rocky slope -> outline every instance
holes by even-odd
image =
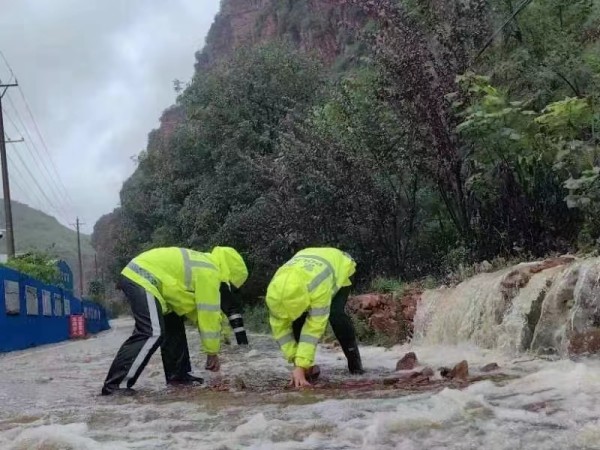
[[[354,8],[344,5],[337,0],[224,0],[221,5],[221,9],[210,29],[206,41],[206,46],[196,54],[197,63],[195,68],[199,71],[230,55],[235,49],[245,45],[253,45],[268,41],[285,40],[302,50],[314,52],[327,64],[332,64],[352,43],[350,34],[345,32],[343,24],[359,23],[362,19]]]
[[[496,348],[515,354],[526,351],[563,356],[598,353],[600,349],[600,258],[580,258],[566,256],[537,262],[524,263],[492,273],[482,273],[455,286],[420,292],[408,292],[400,299],[374,294],[354,297],[349,303],[350,311],[366,319],[371,327],[382,332],[413,337],[415,342],[430,344],[455,344],[467,342],[486,348]]]

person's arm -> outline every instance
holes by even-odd
[[[194,286],[197,315],[197,323],[201,338],[202,349],[208,355],[207,360],[207,369],[215,371],[219,370],[218,358],[218,354],[220,350],[221,324],[221,307],[219,287],[220,287],[220,281],[214,272],[206,269],[197,269],[194,274]]]
[[[324,334],[326,330],[330,310],[329,306],[311,306],[305,323],[302,329],[299,342],[294,361],[295,367],[300,367],[306,370],[313,366],[316,352],[317,344]]]
[[[230,287],[227,283],[221,283],[220,287],[221,303],[221,308],[228,320],[235,335],[238,345],[248,345],[248,340],[244,325],[243,318],[240,312],[239,303],[237,300],[236,296],[232,291]]]
[[[293,363],[297,348],[297,343],[294,337],[292,327],[292,322],[287,320],[277,318],[271,315],[270,314],[269,320],[272,331],[273,337],[280,347],[286,361]]]

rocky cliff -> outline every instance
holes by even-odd
[[[331,64],[353,44],[351,33],[347,33],[346,26],[350,24],[359,24],[365,19],[355,8],[341,4],[338,0],[224,0],[206,39],[206,46],[196,54],[196,69],[200,70],[229,55],[240,46],[257,44],[274,40],[283,40],[302,50],[315,53],[327,64]]]

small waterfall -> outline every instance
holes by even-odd
[[[414,338],[417,343],[436,344],[453,344],[468,342],[484,348],[497,348],[512,354],[530,350],[540,353],[561,354],[595,352],[600,351],[600,258],[576,260],[570,256],[550,260],[521,264],[493,273],[480,274],[454,287],[425,291],[421,298],[414,321]]]
[[[415,317],[415,339],[428,344],[448,343],[453,344],[469,341],[486,348],[494,348],[497,335],[496,328],[496,316],[504,307],[504,300],[501,288],[501,283],[506,274],[506,270],[498,273],[479,275],[464,282],[453,288],[445,288],[424,292]]]

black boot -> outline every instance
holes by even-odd
[[[136,394],[135,390],[131,388],[127,388],[123,389],[118,387],[114,387],[109,385],[105,385],[102,389],[101,394],[103,396],[115,395],[120,396],[132,396]]]
[[[358,347],[359,346],[355,345],[344,351],[344,352],[348,362],[348,368],[350,373],[359,375],[364,374],[364,371]]]
[[[190,374],[185,375],[180,377],[174,377],[167,381],[167,384],[173,386],[188,386],[201,385],[205,382],[203,378],[194,376]]]

